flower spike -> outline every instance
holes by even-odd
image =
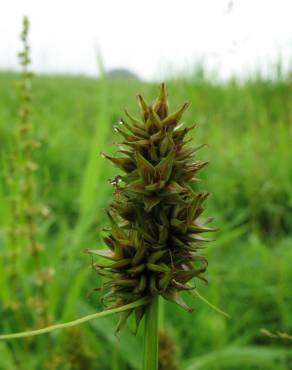
[[[95,269],[106,281],[100,289],[103,293],[103,297],[114,307],[119,307],[144,298],[151,299],[158,295],[177,304],[190,311],[180,295],[181,291],[190,291],[191,287],[188,283],[193,279],[207,280],[202,276],[207,268],[207,259],[199,254],[203,244],[211,239],[204,238],[202,234],[216,230],[205,225],[209,220],[200,219],[208,193],[195,191],[192,186],[197,174],[207,163],[196,159],[197,150],[206,145],[191,146],[185,138],[191,128],[183,128],[179,121],[188,106],[187,102],[175,113],[169,114],[166,87],[162,83],[159,96],[153,105],[148,106],[142,96],[138,94],[138,100],[141,112],[142,122],[135,119],[126,111],[128,121],[121,119],[121,125],[115,129],[122,137],[122,149],[117,151],[124,156],[114,157],[103,155],[123,172],[112,181],[115,190],[108,214],[111,225],[105,240],[108,250],[88,250],[94,256],[105,259],[105,263],[95,263]],[[146,304],[123,313],[117,328],[119,332],[132,312],[135,316],[137,328],[144,315],[146,308]],[[120,127],[125,128],[127,132],[123,131]]]

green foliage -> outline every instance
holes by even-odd
[[[210,283],[207,290],[198,282],[198,289],[209,301],[222,308],[232,316],[232,320],[228,320],[212,311],[197,299],[195,312],[189,316],[169,303],[165,305],[165,326],[170,330],[178,352],[179,368],[203,363],[204,356],[213,355],[214,360],[205,365],[215,370],[239,369],[243,370],[273,368],[287,370],[291,367],[287,350],[292,344],[284,340],[269,338],[261,333],[261,329],[292,333],[291,271],[292,257],[291,219],[292,205],[292,154],[291,147],[292,131],[291,81],[252,79],[243,83],[232,81],[222,84],[200,79],[191,78],[169,81],[168,86],[171,106],[178,106],[186,96],[190,102],[189,110],[185,112],[185,121],[198,123],[195,142],[208,144],[208,150],[201,149],[200,156],[203,160],[210,160],[208,171],[201,171],[202,187],[215,195],[208,200],[207,214],[214,216],[220,230],[205,252],[210,264],[206,276]],[[112,156],[116,149],[114,143],[118,139],[110,132],[120,116],[120,108],[125,106],[133,112],[135,108],[132,97],[139,90],[150,100],[155,98],[157,85],[135,81],[106,81],[66,76],[35,76],[34,80],[32,113],[35,137],[44,144],[35,153],[35,159],[41,168],[35,173],[37,183],[52,211],[52,216],[42,224],[41,230],[46,248],[41,255],[46,264],[55,268],[55,277],[47,286],[48,311],[62,322],[103,309],[96,297],[86,298],[93,285],[99,284],[88,268],[90,261],[82,252],[86,248],[95,249],[102,229],[107,223],[103,209],[109,203],[111,190],[106,180],[115,177],[116,170],[99,156],[101,150]],[[2,271],[6,260],[7,242],[4,232],[7,226],[7,203],[9,190],[3,178],[4,174],[2,170],[16,125],[18,105],[13,84],[20,77],[11,73],[0,73],[0,152],[1,160],[0,183],[0,316],[4,316],[4,303],[12,293],[7,274]],[[110,359],[113,353],[115,319],[107,318],[105,323],[93,322],[90,328],[86,325],[81,326],[80,347],[86,337],[88,361],[94,353],[96,370],[109,370],[112,366]],[[37,369],[46,366],[47,341],[41,336],[32,354],[26,355],[26,349],[21,341],[0,344],[0,369]],[[76,346],[76,337],[72,338],[73,345],[63,348],[64,340],[70,340],[70,336],[60,332],[51,336],[54,353],[59,359],[65,357],[69,347]],[[121,349],[124,369],[139,369],[139,354],[129,341],[129,347]],[[27,327],[11,319],[0,322],[0,333],[21,331]],[[239,351],[252,348],[249,357],[265,357],[267,361],[244,361]],[[85,169],[95,167],[87,164],[95,157],[97,175],[86,181]],[[28,287],[32,279],[31,275],[22,276],[22,284]],[[131,334],[125,329],[120,342],[126,344]],[[85,201],[85,183],[90,183],[90,196]],[[183,297],[189,305],[194,305],[194,297]],[[86,205],[95,202],[93,215]],[[108,98],[103,96],[106,82]],[[107,130],[98,139],[98,131]],[[225,352],[218,361],[218,352]],[[86,210],[81,217],[81,208]],[[96,147],[94,155],[91,145]]]
[[[285,364],[287,356],[291,356],[292,350],[287,349],[287,350],[279,348],[267,349],[262,346],[244,347],[238,347],[234,346],[214,353],[210,353],[201,357],[189,360],[184,365],[184,370],[200,370],[213,368],[222,364],[225,366],[231,366],[230,369],[241,369],[245,366],[252,366],[248,369],[286,369]]]

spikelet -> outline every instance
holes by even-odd
[[[131,302],[143,297],[159,295],[178,304],[187,310],[191,310],[180,296],[180,292],[192,289],[189,283],[193,278],[206,279],[202,276],[207,267],[207,259],[198,253],[204,242],[210,241],[201,235],[215,230],[205,226],[211,219],[200,219],[208,193],[194,191],[191,185],[196,179],[198,171],[205,166],[206,162],[195,159],[195,152],[203,146],[192,147],[186,137],[187,133],[193,128],[180,124],[180,120],[188,105],[186,102],[176,113],[169,114],[166,89],[162,83],[159,96],[153,105],[148,106],[142,96],[138,94],[138,102],[140,106],[142,121],[135,119],[126,111],[129,123],[122,119],[115,129],[123,138],[116,157],[103,155],[124,173],[112,181],[115,188],[112,202],[107,212],[110,223],[107,236],[103,239],[109,249],[101,250],[88,250],[89,253],[108,259],[108,263],[95,263],[94,267],[98,274],[106,279],[100,290],[104,293],[103,298],[107,304],[118,306]],[[134,310],[137,326],[145,313],[145,306],[122,314],[117,330],[119,330]]]

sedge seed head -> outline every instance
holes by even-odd
[[[141,120],[134,118],[126,111],[129,122],[122,120],[122,124],[114,129],[123,137],[123,150],[119,150],[119,155],[114,157],[103,155],[122,171],[122,175],[115,178],[111,183],[115,188],[112,201],[107,212],[110,223],[107,236],[103,239],[108,249],[88,251],[94,255],[105,257],[105,262],[94,264],[95,271],[106,280],[102,287],[104,301],[111,306],[120,306],[144,297],[159,295],[178,304],[188,310],[190,309],[180,296],[180,292],[192,289],[190,281],[194,279],[206,279],[202,276],[207,267],[207,259],[199,254],[204,242],[209,241],[201,234],[215,230],[205,226],[210,220],[200,219],[208,193],[194,191],[191,185],[197,178],[197,174],[206,163],[196,159],[196,152],[203,146],[192,146],[185,137],[191,129],[180,124],[180,119],[188,106],[186,102],[177,112],[169,114],[166,87],[162,83],[159,95],[154,104],[148,105],[142,96],[138,94],[138,101],[141,113]],[[140,307],[122,316],[118,327],[118,331],[133,311],[136,317],[137,327],[144,314],[146,307]]]

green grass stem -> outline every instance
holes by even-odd
[[[159,304],[159,300],[158,296],[153,298],[148,307],[146,311],[145,317],[144,340],[144,347],[143,370],[158,370],[158,324]]]
[[[149,298],[143,298],[134,302],[115,308],[106,310],[96,313],[85,316],[79,319],[74,320],[66,323],[57,324],[44,328],[36,330],[16,333],[12,334],[8,334],[0,335],[0,340],[4,340],[15,339],[34,336],[51,332],[56,330],[63,329],[74,326],[102,317],[110,315],[121,312],[141,306],[148,302]],[[146,369],[150,369],[149,367]]]

